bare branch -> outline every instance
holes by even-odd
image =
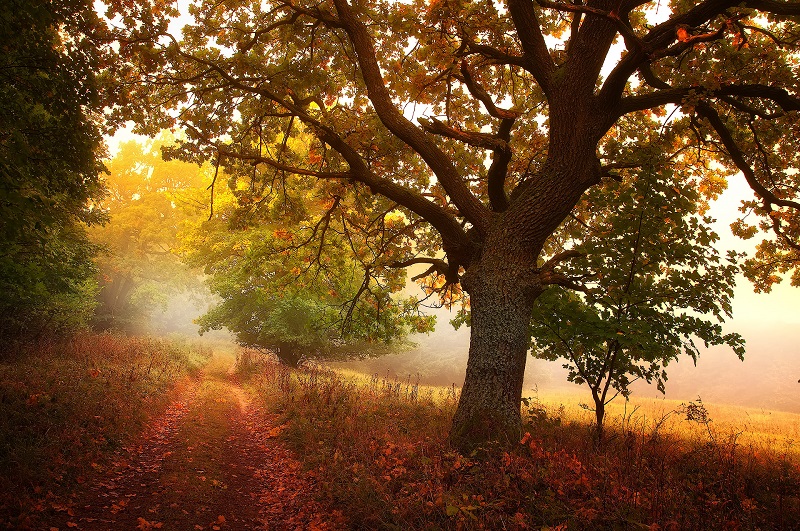
[[[301,14],[298,10],[291,14],[291,15],[272,24],[266,27],[253,32],[250,40],[246,43],[240,43],[238,48],[239,52],[248,52],[258,41],[260,37],[269,33],[280,27],[294,24]]]
[[[523,57],[511,55],[491,46],[476,43],[475,41],[465,39],[465,44],[469,53],[473,53],[481,55],[489,59],[495,64],[510,65],[518,66],[527,70],[531,70],[530,69],[527,59]]]
[[[795,16],[800,15],[800,2],[785,2],[777,0],[751,0],[743,2],[747,8],[756,9],[760,11],[783,16]]]
[[[658,88],[666,88],[657,83],[651,83],[656,76],[648,77],[649,63],[661,57],[676,56],[690,49],[697,43],[713,41],[722,38],[733,22],[745,15],[733,15],[727,19],[721,27],[715,31],[693,34],[693,30],[701,28],[728,9],[740,4],[734,0],[705,0],[684,14],[676,15],[655,27],[641,38],[631,33],[622,32],[629,52],[615,67],[609,75],[601,90],[600,97],[607,103],[613,102],[621,95],[627,81],[637,70],[641,71],[647,83]],[[677,40],[676,44],[670,45]]]
[[[431,133],[451,138],[475,147],[494,150],[509,150],[507,142],[502,140],[495,135],[484,133],[464,131],[450,126],[435,118],[424,119],[420,117],[419,122],[422,128]]]
[[[430,264],[430,267],[426,271],[411,278],[412,282],[425,277],[433,273],[436,273],[447,276],[451,269],[450,265],[444,260],[426,257],[417,257],[408,260],[397,262],[393,262],[386,265],[387,267],[394,268],[406,268],[413,265],[422,264]]]
[[[489,114],[495,118],[515,120],[519,115],[518,113],[497,107],[486,90],[476,82],[470,72],[466,61],[462,60],[460,68],[464,82],[471,94],[483,104]]]
[[[702,87],[683,87],[671,88],[640,95],[623,98],[617,108],[617,117],[633,112],[659,107],[669,103],[680,104],[693,91],[711,97],[737,96],[744,97],[760,98],[770,100],[779,105],[786,112],[800,110],[800,98],[789,94],[785,89],[761,84],[749,84],[745,85],[727,85],[713,90]]]
[[[556,254],[543,264],[539,271],[553,271],[554,268],[561,263],[572,258],[584,256],[584,253],[573,249],[569,249]]]
[[[364,292],[369,290],[369,285],[371,278],[370,270],[367,266],[364,271],[364,276],[363,281],[348,307],[345,317],[342,323],[342,330],[348,330],[352,323],[352,317],[356,306],[361,296]]]
[[[793,201],[779,198],[765,187],[758,179],[753,169],[746,159],[744,153],[738,145],[719,114],[707,103],[701,102],[696,107],[697,113],[702,117],[706,118],[719,137],[729,156],[743,174],[751,189],[765,202],[765,206],[772,205],[800,209],[800,203]]]
[[[508,175],[508,167],[513,155],[510,145],[510,133],[514,123],[514,119],[504,119],[499,126],[497,135],[501,141],[505,144],[505,148],[501,147],[494,150],[492,163],[487,172],[487,191],[493,212],[503,212],[508,208],[509,202],[505,189],[506,179]]]
[[[583,13],[577,11],[573,13],[573,17],[570,26],[570,36],[568,40],[565,45],[565,50],[568,56],[571,54],[573,42],[577,35],[579,31],[581,23],[582,23]],[[573,5],[578,6],[583,6],[583,0],[572,0]]]
[[[210,190],[210,201],[209,216],[208,221],[212,220],[214,215],[214,199],[215,185],[218,177],[221,160],[221,155],[218,151],[214,167],[215,165],[214,175],[211,184],[207,188],[207,190]]]

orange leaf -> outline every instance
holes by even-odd
[[[136,528],[142,531],[148,531],[152,529],[159,529],[163,527],[163,522],[150,522],[145,519],[139,516],[137,519],[138,524]]]

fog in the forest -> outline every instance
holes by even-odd
[[[739,332],[747,341],[747,354],[742,363],[728,347],[704,348],[696,366],[686,356],[666,367],[669,377],[664,396],[655,387],[637,381],[632,387],[634,396],[673,398],[679,400],[692,400],[700,396],[705,402],[724,403],[800,413],[800,312],[796,311],[800,302],[800,288],[790,286],[786,280],[767,294],[755,294],[747,281],[741,276],[737,283],[733,317],[724,324],[725,332]],[[443,309],[431,309],[437,316],[436,331],[428,335],[421,334],[410,337],[415,346],[382,357],[330,364],[384,377],[417,380],[422,384],[442,385],[463,384],[469,344],[469,329],[465,327],[455,331],[449,322],[455,314]],[[182,335],[205,342],[215,349],[234,349],[232,337],[226,331],[213,331],[200,338],[193,320],[203,313],[212,301],[210,294],[194,293],[175,295],[164,308],[154,313],[151,319],[152,332],[161,335]],[[528,357],[523,396],[532,396],[536,388],[541,395],[551,391],[574,390],[577,400],[588,401],[590,397],[587,389],[568,382],[561,362],[549,362]],[[733,198],[747,192],[737,185],[712,207],[711,215],[717,218],[716,230],[722,237],[721,248],[752,249],[753,244],[732,237],[727,227],[735,211]]]
[[[727,324],[727,330],[739,332],[747,340],[747,353],[744,361],[740,361],[728,347],[703,348],[696,367],[687,355],[666,367],[669,378],[664,396],[653,386],[638,382],[632,386],[634,396],[654,398],[663,397],[681,400],[692,400],[700,396],[705,402],[730,404],[800,413],[800,316],[783,314],[770,319],[735,319]],[[420,383],[440,385],[463,384],[469,340],[469,329],[454,330],[448,323],[449,313],[438,309],[438,326],[434,334],[413,336],[417,348],[379,358],[332,364],[373,374],[406,380],[410,375],[413,383],[419,374]],[[530,357],[527,366],[523,395],[532,396],[536,388],[541,395],[554,390],[574,390],[585,401],[591,400],[587,389],[568,382],[561,362],[549,362]],[[797,300],[797,295],[788,287],[776,293],[758,296],[759,305],[751,308],[748,314],[762,309],[765,316],[770,315],[770,306],[788,306],[792,299]]]
[[[202,343],[215,350],[232,350],[236,348],[233,336],[226,330],[213,330],[199,335],[199,327],[194,321],[210,307],[214,299],[210,292],[201,289],[197,290],[181,292],[170,297],[164,305],[155,309],[149,318],[146,332],[154,335],[170,337],[181,336],[193,342]]]
[[[751,287],[742,280],[737,290],[733,319],[725,323],[726,330],[741,333],[747,342],[747,354],[742,363],[727,346],[703,349],[696,367],[687,356],[666,367],[669,377],[665,396],[654,387],[638,382],[633,385],[633,396],[656,398],[663,396],[680,400],[692,400],[700,396],[706,402],[731,404],[800,413],[800,313],[795,311],[800,297],[800,289],[785,285],[778,286],[769,294],[753,294]],[[444,309],[430,310],[437,315],[437,330],[429,335],[419,334],[410,338],[416,346],[377,358],[330,364],[384,377],[418,380],[423,384],[447,385],[463,383],[469,343],[469,329],[465,327],[455,331],[448,321],[455,315]],[[234,349],[231,335],[224,331],[213,331],[200,338],[193,320],[203,313],[210,303],[209,295],[184,293],[170,299],[169,303],[151,317],[152,332],[161,335],[181,335],[207,344],[214,349]],[[589,401],[588,390],[566,381],[566,371],[559,362],[549,362],[529,357],[523,395],[532,396],[536,388],[541,395],[551,391],[573,390],[581,401]]]

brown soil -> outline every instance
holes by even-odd
[[[225,360],[217,360],[173,402],[165,414],[149,425],[139,443],[122,452],[112,469],[102,471],[76,502],[56,516],[49,529],[119,530],[131,529],[198,530],[204,529],[329,530],[346,528],[340,514],[326,510],[314,499],[315,487],[313,478],[303,472],[299,463],[276,437],[282,428],[277,417],[268,414],[254,402],[229,373]]]

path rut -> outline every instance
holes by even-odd
[[[313,477],[303,472],[300,464],[276,437],[283,428],[277,416],[269,414],[257,405],[229,372],[225,362],[213,363],[172,403],[164,415],[149,424],[139,443],[123,450],[114,468],[100,475],[71,508],[49,529],[121,530],[128,529],[223,530],[330,530],[345,529],[341,515],[323,507],[314,497],[316,487]]]

